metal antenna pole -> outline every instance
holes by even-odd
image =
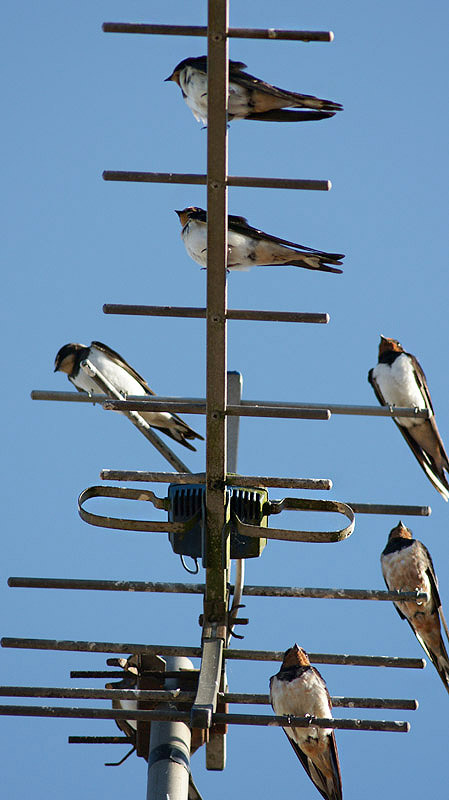
[[[240,416],[228,416],[226,421],[227,429],[227,473],[237,473],[238,447]],[[241,402],[243,379],[241,373],[234,371],[227,371],[227,392],[229,405],[239,405]]]
[[[187,800],[189,787],[191,731],[189,726],[183,722],[152,721],[151,727],[148,766],[147,800]],[[191,661],[185,657],[165,657],[167,671],[192,670],[193,666]],[[178,689],[178,678],[167,678],[165,682],[165,689]]]
[[[227,416],[227,472],[232,473],[237,473],[239,429],[240,418]],[[233,628],[232,622],[238,612],[238,608],[241,603],[244,580],[244,559],[237,559],[235,563],[235,588],[233,602],[230,611],[230,630],[228,640],[228,646]],[[237,405],[241,404],[243,379],[241,373],[227,371],[227,380],[228,403],[232,405]]]

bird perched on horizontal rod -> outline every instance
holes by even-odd
[[[296,121],[319,120],[334,116],[335,112],[342,110],[342,106],[337,103],[312,96],[284,90],[270,84],[244,71],[246,63],[229,60],[229,71],[228,120],[243,119],[267,121]],[[207,56],[187,58],[180,62],[166,80],[179,84],[184,99],[197,121],[207,125],[207,108],[208,96],[207,73]],[[288,108],[308,109],[305,111],[292,111]]]
[[[412,591],[416,590],[426,592],[429,599],[425,602],[410,601],[394,603],[400,617],[407,620],[416,637],[435,667],[447,691],[449,692],[449,659],[441,632],[440,619],[449,638],[449,636],[441,605],[438,589],[438,582],[430,555],[426,547],[412,536],[412,532],[400,521],[390,532],[387,544],[381,555],[381,568],[388,590]]]
[[[93,341],[90,346],[77,343],[70,343],[63,346],[56,355],[54,370],[65,372],[70,380],[79,391],[95,394],[103,394],[116,398],[110,387],[116,390],[124,399],[128,396],[154,397],[155,393],[150,388],[142,376],[111,348],[98,341]],[[204,438],[185,423],[181,418],[174,414],[156,411],[138,412],[145,422],[191,450],[197,449],[187,440]]]
[[[112,661],[117,662],[112,665],[121,667],[124,671],[122,680],[104,684],[106,689],[131,689],[138,690],[142,671],[139,665],[140,656],[133,655],[126,659],[122,658],[116,659],[108,659],[108,666]],[[114,720],[119,729],[124,732],[133,747],[120,761],[106,764],[104,766],[119,766],[136,750],[138,735],[137,731],[138,725],[137,720],[133,719],[128,720],[119,718]],[[135,711],[140,710],[138,699],[118,699],[112,698],[112,709]],[[189,775],[188,800],[203,800],[194,782],[190,771]],[[190,751],[192,755],[205,740],[198,729],[193,733]],[[161,689],[161,682],[155,677],[146,676],[145,681],[147,688]],[[158,702],[145,702],[145,709],[152,710],[158,707]],[[149,753],[147,748],[143,753],[144,748],[140,742],[141,755],[148,761]],[[151,721],[147,726],[151,733]]]
[[[228,246],[227,269],[245,271],[254,266],[275,266],[288,265],[326,272],[342,273],[341,269],[335,268],[342,263],[344,255],[316,250],[266,233],[249,225],[245,217],[228,215]],[[188,207],[176,212],[182,226],[181,236],[189,256],[203,267],[207,266],[207,212],[199,207]]]
[[[381,336],[377,366],[369,371],[368,378],[381,405],[409,407],[429,410],[430,419],[407,417],[393,417],[395,422],[422,468],[433,485],[447,502],[449,498],[449,485],[445,472],[449,470],[449,462],[433,413],[433,407],[425,375],[416,357],[406,352],[397,340]]]
[[[332,718],[330,696],[325,683],[318,670],[311,666],[307,653],[295,644],[285,652],[280,672],[270,678],[270,698],[275,715],[304,717],[309,715],[313,717],[328,719]],[[301,763],[318,790],[325,800],[342,800],[342,787],[339,761],[334,732],[332,728],[320,728],[310,724],[307,728],[283,726],[283,729]]]

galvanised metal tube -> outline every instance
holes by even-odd
[[[213,715],[213,724],[234,724],[276,727],[282,726],[297,727],[308,727],[312,724],[317,727],[338,729],[368,731],[408,732],[410,727],[409,723],[400,721],[345,719],[285,716],[232,714],[218,713]],[[133,719],[152,722],[152,728],[155,721],[179,722],[188,723],[190,719],[189,712],[161,709],[153,711],[86,708],[49,707],[29,706],[14,706],[0,706],[0,716],[20,716],[66,718],[111,719]],[[155,796],[149,795],[146,800],[156,800]],[[160,799],[167,800],[163,794]]]
[[[137,643],[102,642],[88,641],[62,640],[3,637],[0,642],[2,647],[28,649],[86,652],[127,653],[149,653],[164,656],[186,656],[192,658],[201,658],[202,652],[201,647],[183,646],[176,646],[160,644],[152,645]],[[426,665],[425,659],[379,656],[312,653],[308,653],[310,661],[314,663],[344,665],[423,669]],[[284,651],[256,650],[234,650],[225,648],[223,654],[226,659],[235,660],[246,660],[282,662],[284,657]]]
[[[225,405],[220,413],[223,415],[277,418],[322,420],[327,421],[331,415],[328,409],[321,408],[313,409],[303,408],[297,409],[285,406],[251,406],[246,404],[235,406]],[[188,414],[207,414],[207,403],[188,403],[177,401],[163,401],[159,399],[137,400],[108,400],[103,401],[102,405],[105,410],[122,411],[167,411]]]
[[[190,758],[191,732],[188,720],[166,720],[151,723],[148,765],[147,800],[187,800],[190,770]],[[188,670],[194,667],[188,658],[175,657],[166,659],[168,670]],[[178,678],[168,678],[165,682],[166,689],[177,689]]]
[[[328,479],[300,478],[264,476],[248,476],[226,473],[226,485],[253,488],[261,485],[265,487],[288,488],[293,488],[313,490],[330,490],[332,486],[332,481]],[[187,483],[204,483],[206,478],[205,473],[178,473],[119,470],[111,470],[105,469],[100,471],[100,479],[105,480],[135,481],[189,484]]]
[[[301,312],[228,309],[226,311],[226,319],[232,320],[271,321],[322,324],[327,324],[330,318],[329,314],[320,312]],[[103,310],[104,314],[113,314],[194,318],[206,319],[206,308],[192,307],[158,306],[121,304],[103,304]]]
[[[123,689],[101,689],[46,687],[0,686],[0,696],[97,699],[125,699],[129,700],[192,703],[195,697],[195,691],[183,691],[177,688],[161,690]],[[332,707],[355,707],[404,710],[417,710],[418,702],[414,699],[372,698],[331,696]],[[218,692],[219,699],[226,703],[235,704],[252,704],[270,705],[270,698],[268,694]]]
[[[296,190],[329,191],[332,185],[330,180],[282,178],[267,178],[247,176],[229,176],[220,178],[220,185],[224,186],[285,189]],[[168,173],[133,171],[104,170],[102,176],[105,181],[139,182],[197,185],[207,185],[207,176],[203,174]]]
[[[70,744],[132,744],[133,740],[129,737],[123,736],[75,736],[69,736],[67,741]]]
[[[334,36],[332,31],[303,31],[295,30],[243,28],[229,28],[226,35],[230,38],[237,38],[283,40],[311,42],[333,42]],[[206,37],[208,28],[203,26],[167,25],[158,24],[136,23],[104,22],[102,28],[103,32],[134,34],[200,36]]]
[[[139,581],[121,581],[86,579],[74,579],[10,577],[7,585],[13,588],[36,588],[80,590],[120,591],[166,593],[204,594],[205,584],[149,582]],[[243,594],[249,596],[328,599],[363,600],[392,601],[427,601],[428,597],[426,593],[419,591],[406,592],[398,591],[328,588],[276,586],[254,586],[248,585],[243,588]],[[229,588],[230,594],[234,593],[234,587],[230,584]]]
[[[226,425],[225,411],[227,400],[227,324],[226,319],[227,297],[227,217],[228,209],[226,184],[228,165],[227,123],[228,71],[228,38],[229,0],[208,0],[208,20],[207,41],[208,45],[207,152],[207,279],[206,364],[206,454],[205,543],[204,564],[206,568],[206,586],[204,602],[204,624],[213,619],[222,630],[226,627],[227,603],[227,570],[229,566],[229,557],[223,545],[222,534],[225,525]]]
[[[275,408],[314,410],[323,411],[329,410],[333,414],[344,415],[394,417],[398,416],[406,417],[429,419],[429,410],[421,409],[408,407],[348,405],[344,404],[294,403],[286,401],[242,400],[241,407],[268,409]],[[77,392],[71,392],[44,390],[33,390],[30,394],[32,400],[60,401],[99,404],[105,403],[105,395],[90,395]],[[158,394],[157,398],[142,401],[141,396],[128,396],[129,402],[156,403],[164,404],[164,409],[169,404],[177,404],[177,410],[183,410],[190,405],[197,407],[205,405],[205,398],[164,396]]]

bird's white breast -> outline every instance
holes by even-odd
[[[145,391],[139,382],[123,368],[110,359],[108,355],[99,350],[94,347],[90,347],[89,360],[111,384],[123,394],[132,395],[146,395]]]
[[[180,85],[184,95],[185,100],[197,120],[207,126],[207,106],[208,90],[207,75],[200,71],[192,67],[185,67],[180,73],[179,77]],[[229,101],[228,112],[230,117],[245,117],[248,112],[248,102],[249,94],[248,90],[236,83],[231,82],[229,85]]]
[[[416,381],[414,368],[406,354],[400,354],[391,365],[380,363],[373,369],[373,375],[378,385],[386,404],[394,406],[411,407],[422,409],[427,408],[427,403]],[[405,427],[412,427],[417,424],[421,424],[423,420],[398,417],[398,422]]]
[[[88,360],[108,382],[124,396],[148,396],[148,394],[137,380],[124,369],[109,358],[106,354],[94,347],[91,346]],[[93,372],[89,372],[89,365],[81,366],[75,378],[70,378],[76,387],[90,394],[110,394],[100,387]],[[166,412],[143,412],[139,415],[151,425],[162,427],[168,427],[173,416]]]
[[[304,716],[309,715],[321,718],[331,718],[332,714],[327,692],[323,682],[315,672],[309,670],[293,681],[281,681],[274,678],[271,687],[271,701],[276,715]],[[315,736],[319,737],[330,734],[332,729],[322,728],[289,728],[286,725],[285,730],[299,743],[311,736],[312,730]]]
[[[412,591],[418,590],[426,592],[430,599],[426,602],[410,602],[398,604],[399,609],[407,616],[416,611],[418,607],[422,610],[433,605],[431,597],[431,586],[427,573],[428,563],[424,561],[421,549],[415,541],[411,546],[382,556],[381,562],[383,574],[388,587],[393,590]]]
[[[98,385],[92,377],[91,378],[84,369],[80,368],[78,372],[75,377],[69,376],[69,379],[76,387],[89,394],[104,394],[104,392]]]
[[[228,269],[243,271],[247,270],[256,263],[255,258],[255,241],[249,236],[228,229]]]
[[[303,716],[307,714],[319,717],[331,717],[331,711],[330,704],[323,683],[312,669],[292,681],[275,680],[274,682],[276,688],[273,694],[273,704],[276,714],[287,714],[299,716]]]
[[[244,271],[250,269],[257,261],[254,256],[255,250],[255,244],[251,237],[244,234],[228,230],[228,251],[227,268],[230,270],[237,270]],[[182,237],[187,251],[191,258],[205,268],[207,265],[207,223],[196,220],[190,220],[184,228],[182,233]]]
[[[204,267],[207,265],[207,224],[197,220],[190,220],[184,228],[182,232],[182,237],[187,251],[191,258]]]
[[[110,383],[112,383],[123,395],[140,396],[148,397],[148,393],[144,389],[138,381],[123,368],[110,359],[107,355],[91,346],[89,359],[92,363]],[[150,425],[163,426],[172,419],[172,414],[165,412],[141,412],[140,414]]]
[[[191,67],[185,67],[180,73],[179,78],[181,87],[187,104],[192,111],[196,119],[206,125],[207,123],[207,75],[202,72]]]

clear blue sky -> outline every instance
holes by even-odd
[[[206,24],[206,4],[123,2],[65,3],[45,1],[6,4],[2,17],[2,52],[6,62],[3,96],[4,275],[3,332],[4,475],[1,631],[7,636],[198,644],[200,598],[7,589],[8,575],[189,581],[164,537],[94,529],[78,519],[76,497],[83,488],[97,483],[100,468],[165,469],[165,462],[125,419],[91,406],[31,402],[30,389],[70,389],[62,373],[53,375],[53,357],[64,342],[100,339],[124,355],[160,394],[203,395],[206,329],[202,321],[104,316],[102,303],[119,302],[199,306],[205,303],[205,273],[185,254],[174,209],[207,203],[204,187],[104,183],[102,169],[201,172],[205,169],[206,135],[182,102],[178,86],[162,82],[182,58],[206,52],[203,39],[102,34],[103,20]],[[231,174],[332,179],[331,193],[231,189],[228,208],[264,230],[311,246],[347,253],[344,276],[317,274],[292,268],[263,268],[229,276],[230,307],[329,312],[332,321],[326,326],[234,322],[229,325],[229,368],[243,371],[245,398],[367,404],[376,402],[365,375],[376,362],[379,333],[395,337],[418,358],[426,372],[442,437],[449,444],[448,396],[447,187],[447,8],[400,0],[393,4],[267,2],[240,4],[231,2],[232,25],[334,30],[332,45],[231,40],[231,57],[246,62],[252,73],[280,86],[342,102],[346,112],[326,122],[289,125],[236,121],[229,130]],[[449,509],[427,480],[390,419],[335,416],[328,422],[242,420],[239,463],[241,473],[332,478],[332,499],[370,502],[432,504],[430,519],[403,519],[431,551],[440,580],[443,604],[449,609],[447,573]],[[410,734],[337,732],[345,798],[438,795],[447,782],[447,695],[432,665],[423,671],[322,666],[321,671],[332,694],[419,698],[418,712],[378,712],[377,717],[411,720]],[[12,800],[30,792],[37,798],[145,797],[146,764],[134,757],[115,770],[103,768],[122,748],[67,746],[68,734],[114,735],[114,722],[1,718],[4,792]],[[296,641],[310,651],[423,656],[407,625],[388,603],[248,598],[244,647],[283,650]],[[345,543],[323,546],[272,542],[247,569],[248,583],[383,589],[378,557],[397,517],[359,516],[353,536]],[[206,773],[203,751],[193,757],[193,773],[205,800],[247,795],[319,797],[279,729],[233,729],[228,738],[228,766],[224,773]],[[0,654],[1,683],[69,686],[69,669],[102,669],[104,655],[2,650]],[[232,663],[229,667],[230,690],[264,692],[277,665]],[[194,454],[177,449],[193,470],[204,469],[204,445]],[[337,716],[376,717],[376,712],[337,710]],[[292,514],[285,523],[302,527],[304,520]],[[204,420],[191,416],[188,423],[203,431]]]

